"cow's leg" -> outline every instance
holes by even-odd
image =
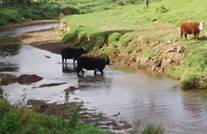
[[[197,40],[199,37],[199,33],[196,34]]]
[[[64,66],[64,58],[62,56],[62,66]]]
[[[187,33],[185,33],[185,38],[187,41]]]
[[[84,74],[84,70],[82,69],[77,69],[77,73],[78,77],[85,75]],[[81,76],[80,74],[81,71]]]
[[[76,67],[76,65],[77,59],[73,59],[73,65],[75,69]]]
[[[197,33],[194,33],[194,38],[197,39]]]
[[[97,70],[94,70],[94,74],[96,77],[97,73]]]
[[[73,65],[75,65],[75,59],[73,59]]]
[[[183,32],[181,32],[180,35],[181,41],[183,37]]]
[[[81,73],[82,71],[82,77],[84,74],[84,70],[82,68]]]
[[[65,59],[65,64],[67,69],[67,59]]]
[[[104,74],[103,70],[100,70],[102,76]]]

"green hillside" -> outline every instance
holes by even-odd
[[[121,6],[105,11],[97,11],[92,13],[79,15],[67,16],[62,19],[62,23],[66,23],[70,27],[70,31],[63,38],[63,43],[72,42],[78,47],[84,46],[91,50],[91,54],[97,54],[97,50],[101,54],[107,54],[113,56],[115,50],[119,52],[119,56],[125,54],[122,60],[131,60],[137,62],[138,66],[145,69],[164,73],[181,81],[183,88],[207,88],[207,40],[205,33],[201,33],[201,38],[197,40],[192,39],[192,35],[190,36],[188,41],[181,41],[179,36],[179,23],[184,20],[206,21],[207,19],[206,9],[207,1],[205,0],[164,0],[159,2],[151,2],[149,7],[145,7],[144,4]],[[173,52],[174,50],[167,52],[171,48],[177,51]]]
[[[3,25],[13,23],[17,23],[34,20],[47,19],[56,19],[63,16],[64,15],[76,14],[80,14],[87,13],[95,11],[101,11],[115,8],[116,7],[127,5],[138,4],[142,2],[142,0],[36,0],[31,4],[20,4],[8,6],[4,6],[0,4],[0,25]]]

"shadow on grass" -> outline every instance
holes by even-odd
[[[200,37],[198,40],[203,41],[207,41],[207,37],[205,36]]]

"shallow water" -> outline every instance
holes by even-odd
[[[108,67],[104,70],[105,72],[104,76],[93,76],[93,72],[87,71],[84,78],[78,78],[75,72],[67,73],[63,73],[60,55],[55,54],[29,46],[24,45],[19,47],[10,47],[6,50],[0,48],[0,67],[8,66],[11,68],[16,68],[11,72],[18,75],[23,74],[36,74],[41,76],[44,78],[42,81],[28,85],[22,85],[15,83],[3,87],[5,97],[13,104],[26,103],[27,100],[32,99],[44,100],[48,102],[65,103],[65,94],[64,90],[70,86],[75,86],[80,88],[75,93],[70,96],[71,100],[78,97],[85,102],[86,107],[90,108],[94,108],[117,120],[126,120],[131,124],[140,120],[141,124],[140,128],[149,123],[154,123],[163,127],[166,131],[166,133],[173,134],[205,134],[207,131],[207,98],[196,92],[187,92],[181,90],[177,81],[164,77],[155,77],[149,76],[141,72],[126,72]],[[42,84],[57,83],[63,83],[67,83],[58,86],[37,88]],[[119,112],[120,112],[119,117],[112,117]],[[72,60],[70,65],[72,68]]]

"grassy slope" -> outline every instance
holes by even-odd
[[[68,134],[66,133],[75,134],[112,134],[111,132],[101,131],[96,127],[88,125],[78,122],[78,115],[74,112],[73,118],[69,120],[64,120],[64,119],[60,117],[50,116],[43,114],[38,113],[28,109],[18,108],[15,107],[10,105],[6,100],[0,98],[0,123],[1,121],[0,129],[0,133],[3,134],[29,134],[27,133],[34,134],[32,133],[39,134]]]
[[[51,0],[37,0],[32,4],[28,5],[22,4],[11,6],[3,7],[2,8],[0,4],[0,25],[3,25],[11,23],[18,23],[33,20],[48,19],[57,18],[63,15],[68,14],[87,13],[95,11],[100,11],[108,9],[111,9],[118,6],[140,3],[141,0],[55,0],[57,1]]]
[[[107,38],[109,46],[104,50],[108,49],[110,53],[114,46],[118,46],[123,51],[133,52],[140,44],[146,44],[152,40],[157,41],[165,42],[170,41],[174,43],[179,46],[184,46],[186,51],[184,58],[181,63],[181,65],[169,68],[164,72],[173,77],[181,79],[184,88],[207,88],[207,41],[205,37],[198,41],[194,40],[184,41],[180,41],[179,36],[179,25],[182,20],[198,20],[198,21],[207,19],[206,8],[207,0],[170,0],[163,0],[163,1],[152,3],[149,8],[144,7],[144,5],[134,5],[118,7],[111,10],[104,11],[81,15],[68,16],[62,19],[62,22],[67,23],[70,27],[70,32],[63,37],[63,42],[73,41],[80,46],[85,44],[89,48],[99,47],[103,46]],[[137,43],[132,43],[123,49],[123,46],[134,36],[133,40],[142,39]],[[155,56],[156,58],[156,53],[152,52],[152,47],[150,51],[146,49],[146,55],[149,57]],[[116,35],[110,36],[110,34],[116,32]]]

